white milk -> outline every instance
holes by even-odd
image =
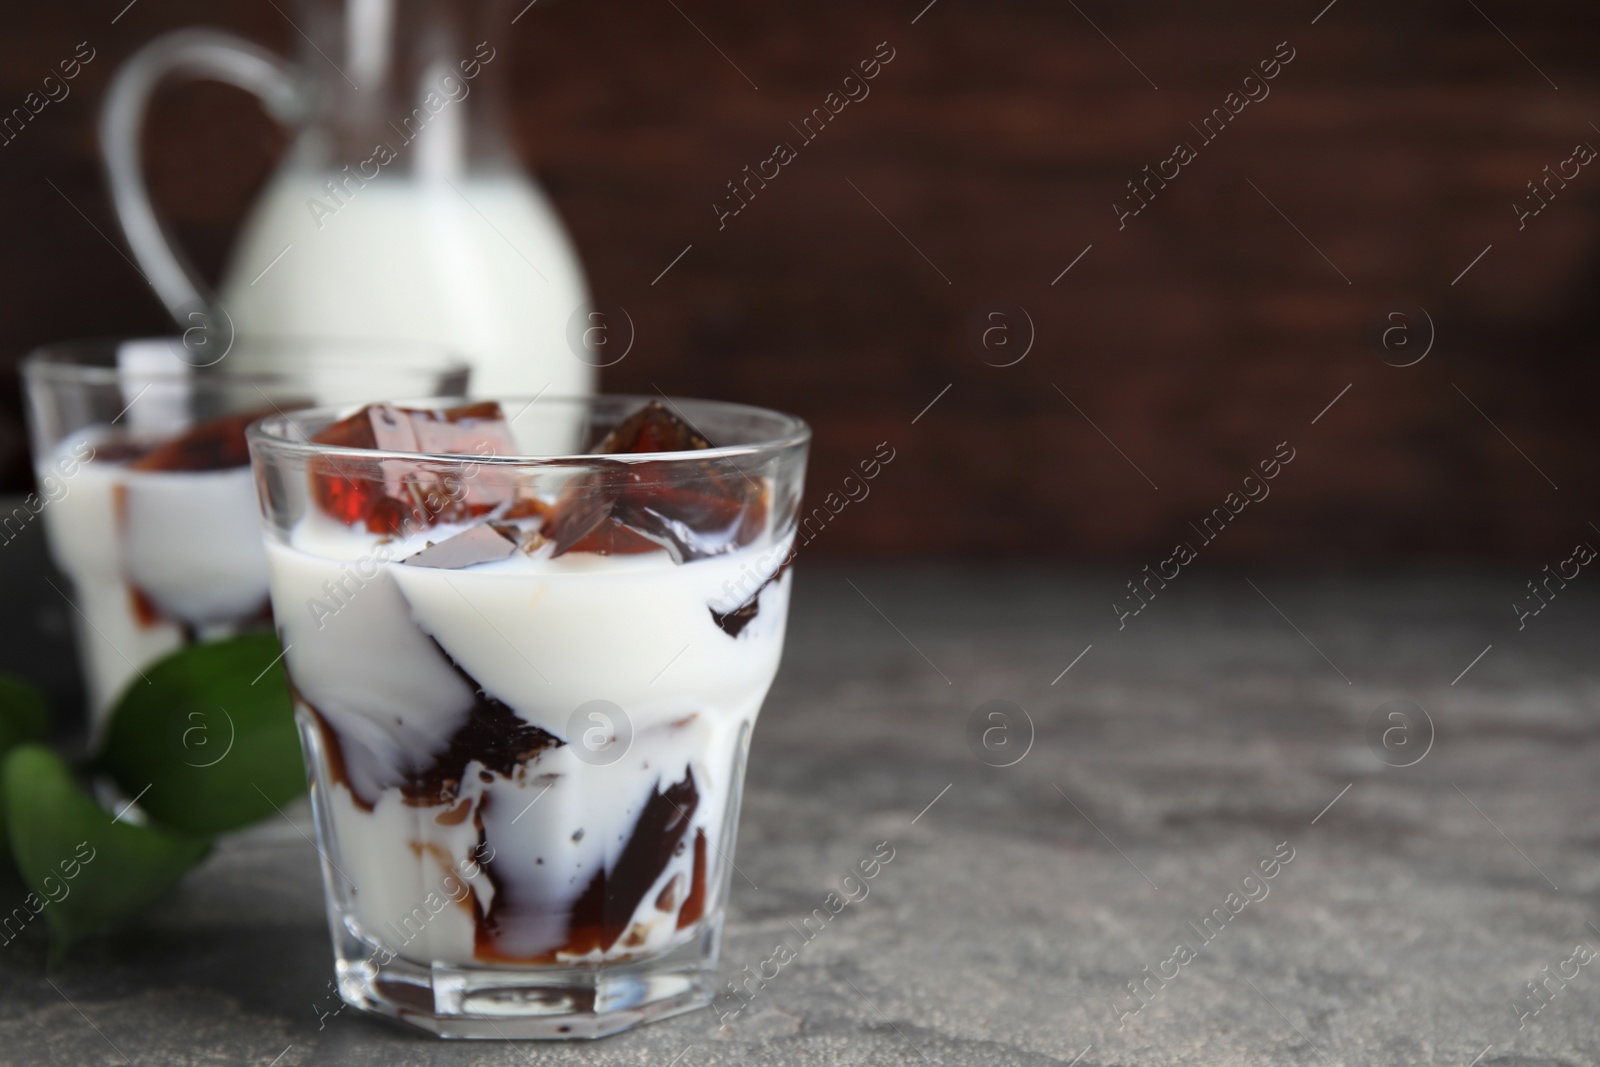
[[[583,396],[593,391],[596,370],[568,347],[568,322],[588,297],[581,266],[556,215],[539,189],[519,173],[507,172],[420,179],[382,174],[362,185],[346,175],[336,197],[326,186],[333,174],[288,171],[276,176],[254,208],[240,236],[219,297],[238,334],[413,339],[449,346],[473,363],[470,390],[477,395]]]
[[[142,670],[185,645],[185,626],[204,638],[222,638],[259,615],[267,600],[268,579],[251,470],[248,466],[216,471],[136,471],[116,462],[90,459],[70,478],[68,492],[44,509],[44,525],[52,559],[72,584],[74,615],[89,698],[91,730],[97,737],[126,686],[143,680]],[[144,619],[134,604],[136,586],[164,617]],[[64,457],[81,439],[67,439],[56,454]],[[38,469],[41,481],[54,464],[43,462]]]

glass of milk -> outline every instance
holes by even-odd
[[[347,1003],[445,1037],[589,1039],[711,1004],[749,737],[781,658],[809,428],[793,417],[728,403],[609,396],[572,400],[524,396],[467,404],[344,405],[267,418],[248,431],[266,536],[268,582],[307,761],[341,996]]]
[[[409,342],[241,338],[212,366],[180,337],[64,343],[39,348],[24,360],[22,370],[39,492],[28,498],[29,509],[42,516],[51,557],[67,579],[92,732],[97,736],[124,689],[155,661],[189,643],[225,637],[249,628],[271,629],[266,566],[244,431],[251,420],[298,407],[384,395],[461,396],[469,375],[464,361],[442,349]],[[232,362],[243,355],[264,369],[238,374]]]

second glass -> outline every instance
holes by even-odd
[[[434,346],[378,341],[237,338],[226,358],[207,368],[179,337],[56,343],[33,352],[22,363],[39,494],[35,494],[53,560],[70,582],[92,730],[97,734],[124,689],[145,667],[187,644],[270,626],[265,562],[244,431],[247,424],[263,415],[316,403],[359,401],[383,395],[461,396],[467,385],[465,363]],[[246,359],[258,370],[235,374],[230,367]]]

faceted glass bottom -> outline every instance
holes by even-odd
[[[343,1000],[352,1006],[446,1038],[571,1040],[599,1038],[708,1005],[711,1001],[721,917],[706,923],[699,937],[648,959],[584,966],[477,966],[436,963],[431,966],[397,957],[379,965],[375,946],[350,933],[336,939],[338,986]]]

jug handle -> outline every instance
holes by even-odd
[[[214,302],[206,285],[173,242],[154,211],[142,173],[141,135],[148,103],[155,89],[170,76],[216,80],[242,88],[258,97],[271,115],[283,122],[293,122],[299,109],[297,95],[288,64],[276,54],[241,38],[218,30],[190,29],[169,33],[149,42],[126,60],[110,82],[100,116],[98,133],[116,213],[134,256],[153,289],[180,326],[212,332]]]

